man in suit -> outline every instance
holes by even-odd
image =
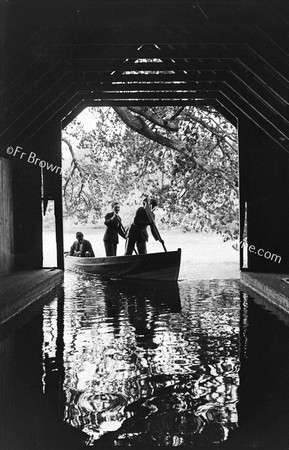
[[[83,233],[81,232],[77,232],[76,235],[76,240],[71,247],[69,254],[70,256],[87,257],[93,257],[95,256],[92,247],[91,243],[83,238]]]
[[[147,254],[147,249],[146,245],[148,238],[147,226],[150,226],[153,237],[157,240],[163,242],[160,238],[154,225],[155,217],[154,210],[157,205],[156,199],[152,198],[148,201],[146,197],[143,202],[143,206],[138,208],[135,215],[134,220],[129,229],[127,238],[126,245],[125,255],[132,255],[136,243],[137,249],[139,254]]]
[[[118,236],[119,235],[126,239],[125,230],[122,224],[121,219],[119,215],[120,207],[119,203],[116,201],[112,203],[112,212],[106,214],[105,219],[106,230],[103,238],[106,254],[106,256],[116,256],[117,250],[117,245],[119,241]]]

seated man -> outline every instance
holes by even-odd
[[[95,257],[92,247],[91,243],[87,240],[83,239],[83,233],[81,232],[77,232],[76,235],[76,240],[71,247],[69,254],[70,256],[85,257]]]

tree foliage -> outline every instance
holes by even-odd
[[[83,221],[95,221],[103,215],[103,210],[113,198],[118,198],[122,205],[132,206],[139,202],[141,193],[150,194],[158,198],[162,214],[162,222],[170,226],[182,226],[183,230],[199,229],[214,230],[227,238],[236,237],[238,230],[238,150],[236,129],[222,116],[210,107],[197,108],[189,107],[143,107],[91,108],[86,114],[93,122],[93,127],[88,129],[80,116],[65,129],[63,135],[63,146],[70,159],[65,158],[64,185],[63,184],[65,215]]]

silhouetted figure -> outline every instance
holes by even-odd
[[[152,198],[146,206],[147,199],[145,199],[142,206],[138,208],[135,215],[134,220],[129,229],[126,245],[125,255],[132,255],[135,245],[137,245],[137,249],[139,254],[147,254],[147,249],[146,244],[148,240],[147,226],[150,226],[153,237],[154,236],[155,240],[159,240],[159,235],[158,235],[154,226],[155,215],[153,211],[157,204],[156,199]],[[149,213],[147,210],[148,207]]]
[[[69,254],[70,256],[87,257],[93,257],[95,256],[92,247],[91,243],[83,238],[83,233],[81,232],[77,232],[76,235],[76,240],[71,247]]]
[[[106,230],[103,238],[106,254],[106,256],[116,256],[117,252],[117,245],[119,241],[118,234],[124,238],[126,237],[124,228],[122,224],[120,216],[118,214],[120,210],[120,206],[118,202],[112,202],[112,212],[106,214],[105,219]]]

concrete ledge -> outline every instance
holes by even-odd
[[[241,280],[240,278],[241,285],[243,285],[251,291],[257,294],[265,299],[270,303],[284,312],[289,313],[289,284],[282,280],[285,278],[289,278],[288,274],[263,273],[241,272]]]
[[[63,282],[64,274],[62,270],[56,269],[43,269],[39,270],[34,270],[14,272],[14,273],[0,277],[0,324],[2,324],[10,319],[32,303],[44,296],[53,289],[58,286]]]

